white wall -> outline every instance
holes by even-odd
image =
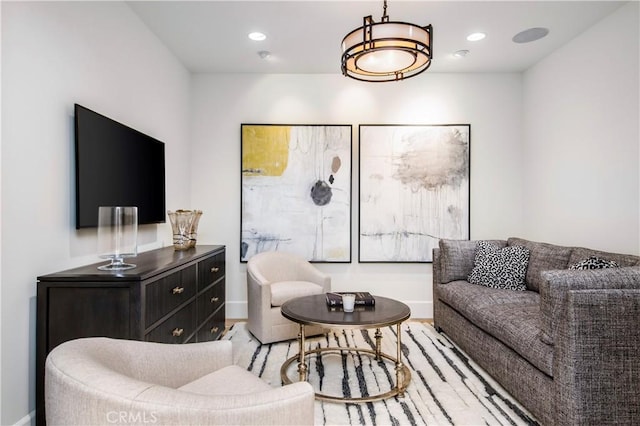
[[[198,75],[191,77],[122,3],[69,2],[59,3],[0,2],[2,25],[1,221],[2,253],[0,293],[1,425],[22,422],[34,407],[35,309],[36,276],[95,261],[95,231],[77,232],[73,227],[73,102],[81,103],[167,142],[167,208],[198,207],[205,211],[200,226],[200,243],[227,244],[229,317],[246,317],[245,266],[239,262],[240,194],[240,123],[353,124],[354,131],[352,264],[317,264],[334,276],[334,289],[363,289],[409,301],[417,317],[431,316],[431,266],[427,264],[357,264],[357,124],[382,124],[471,123],[471,237],[475,239],[518,235],[541,240],[638,253],[638,3],[626,6],[524,74],[429,74],[397,84],[366,85],[335,75]],[[171,244],[170,228],[166,225],[141,229],[142,249]]]
[[[166,142],[167,172],[167,208],[189,205],[189,74],[143,25],[124,3],[72,2],[58,3],[2,2],[2,206],[1,356],[2,384],[1,425],[29,421],[25,416],[35,407],[35,301],[37,276],[66,268],[97,261],[95,230],[75,231],[74,226],[73,123],[73,104],[77,102]],[[153,225],[141,230],[142,250],[172,243],[169,225]]]
[[[528,238],[570,245],[579,245],[626,253],[640,254],[640,97],[639,38],[639,2],[630,2],[526,72],[524,78],[524,131],[525,221]]]
[[[335,290],[367,290],[383,296],[392,296],[410,304],[414,318],[432,317],[431,264],[358,264],[358,257],[358,124],[422,124],[471,123],[471,238],[496,238],[521,234],[523,214],[521,139],[521,74],[437,74],[428,72],[418,78],[406,80],[400,84],[368,84],[351,80],[339,75],[195,75],[192,84],[193,117],[192,196],[193,206],[204,210],[199,229],[199,241],[227,245],[227,315],[232,318],[246,318],[246,266],[240,263],[240,123],[328,124],[353,124],[352,264],[316,264],[319,268],[331,274]]]
[[[2,244],[0,244],[0,320],[2,317],[2,279],[1,281],[2,273]],[[2,174],[0,169],[0,242],[2,237],[2,199],[1,195],[2,181]],[[0,368],[0,423],[2,418],[2,385],[1,387],[2,379],[2,369]],[[1,329],[0,332],[0,366],[2,365],[2,348]],[[2,59],[1,48],[0,50],[0,83],[1,83],[2,69]],[[0,136],[0,166],[2,163],[2,139]],[[0,7],[0,35],[2,28],[2,7]],[[2,130],[2,114],[0,114],[0,135],[3,135]],[[0,85],[0,99],[2,99],[2,83]]]

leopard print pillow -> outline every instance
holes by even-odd
[[[618,263],[614,261],[610,261],[600,258],[596,256],[591,256],[587,259],[585,259],[570,266],[569,269],[576,270],[604,269],[609,268],[615,268],[620,267]]]
[[[526,290],[525,279],[527,269],[530,255],[530,250],[522,246],[517,245],[500,248],[486,241],[479,241],[476,252],[474,267],[468,278],[469,283],[481,285],[493,288],[516,290],[521,291]]]

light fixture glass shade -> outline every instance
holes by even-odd
[[[134,268],[135,264],[124,263],[124,258],[133,257],[137,256],[137,238],[138,220],[137,207],[113,207],[99,206],[98,231],[98,255],[102,258],[111,259],[111,263],[97,268],[101,270],[122,270]]]
[[[345,36],[342,42],[342,53],[341,68],[344,75],[362,81],[378,82],[402,80],[419,74],[431,66],[433,29],[431,25],[423,27],[403,22],[391,22],[383,18],[383,22],[375,23],[370,15],[363,19],[363,26],[354,30]]]

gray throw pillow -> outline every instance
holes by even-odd
[[[526,290],[525,279],[530,253],[528,249],[522,246],[515,245],[502,248],[496,246],[486,241],[479,241],[474,264],[474,268],[468,277],[468,281],[473,284],[481,285],[493,288],[516,290],[521,291]]]
[[[618,263],[614,261],[610,261],[596,256],[591,256],[588,258],[580,261],[570,266],[569,269],[576,270],[606,269],[607,268],[615,268],[619,267]]]

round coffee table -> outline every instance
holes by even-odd
[[[410,370],[402,363],[401,354],[401,323],[410,317],[410,309],[406,304],[392,299],[379,296],[375,296],[375,306],[365,306],[357,305],[354,312],[344,312],[341,307],[328,307],[325,294],[320,294],[292,299],[284,303],[281,307],[281,312],[284,317],[299,324],[300,328],[298,337],[299,351],[297,355],[286,360],[281,367],[281,378],[284,385],[292,383],[287,373],[290,365],[297,360],[299,365],[297,369],[300,382],[307,380],[307,365],[305,359],[307,355],[320,352],[334,352],[353,351],[375,357],[377,361],[389,361],[395,364],[396,380],[395,386],[389,391],[371,396],[349,398],[327,395],[316,393],[316,398],[321,400],[347,402],[367,402],[379,400],[397,395],[402,398],[411,378]],[[305,350],[305,325],[318,325],[326,328],[337,329],[363,329],[376,328],[375,337],[376,342],[375,350],[351,347],[346,348],[332,347]],[[381,351],[381,344],[382,334],[379,328],[396,325],[397,345],[396,358]]]

